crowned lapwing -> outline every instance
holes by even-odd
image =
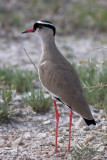
[[[92,115],[88,104],[82,87],[78,76],[76,72],[72,66],[65,58],[58,49],[55,43],[55,37],[56,29],[54,25],[50,22],[45,20],[40,20],[42,21],[38,21],[34,24],[33,28],[27,30],[21,33],[29,33],[37,31],[41,40],[42,52],[39,64],[38,71],[40,80],[43,86],[49,91],[53,98],[54,105],[56,114],[56,126],[55,145],[55,149],[56,153],[58,151],[57,144],[58,127],[59,119],[59,115],[56,103],[56,99],[57,100],[69,107],[70,111],[69,115],[70,119],[69,130],[69,139],[68,150],[70,150],[70,142],[71,132],[72,114],[72,110],[75,111],[82,116],[85,121],[87,125],[92,125],[90,124],[96,125],[96,123]]]

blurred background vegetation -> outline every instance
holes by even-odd
[[[100,32],[106,32],[107,30],[107,1],[105,0],[59,0],[61,1],[56,0],[52,1],[53,0],[25,0],[21,1],[13,0],[1,0],[0,3],[0,28],[2,29],[0,33],[2,35],[9,32],[14,32],[14,30],[19,29],[17,30],[21,29],[22,30],[26,25],[27,23],[29,26],[30,22],[32,24],[36,21],[40,19],[47,19],[53,22],[57,25],[57,33],[62,35],[63,34],[75,33]],[[3,30],[7,31],[4,34]]]

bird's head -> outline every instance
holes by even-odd
[[[33,28],[31,28],[21,33],[34,33],[36,31],[42,34],[46,34],[51,33],[55,36],[56,30],[55,26],[50,22],[45,20],[40,20],[42,21],[37,21],[33,26]]]

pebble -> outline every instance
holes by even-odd
[[[104,140],[104,144],[103,142],[104,146],[107,146],[107,140],[105,142]]]
[[[22,137],[22,136],[18,138],[12,142],[13,146],[15,146],[23,144]]]
[[[41,138],[45,138],[46,137],[46,133],[38,133],[36,136],[36,137]]]
[[[5,150],[11,150],[11,148],[9,147],[4,147]]]
[[[68,134],[66,132],[66,128],[63,128],[62,133],[63,134]]]
[[[9,140],[6,144],[7,147],[11,147],[11,142]]]
[[[14,97],[14,101],[21,101],[22,100],[22,96],[21,95],[17,95]]]
[[[56,150],[53,150],[49,152],[50,157],[51,156],[54,155],[55,151]]]
[[[75,125],[76,129],[81,128],[85,127],[83,126],[87,126],[87,125],[83,119],[81,116]]]
[[[107,131],[107,126],[102,126],[102,129],[106,131]]]
[[[30,140],[31,138],[31,134],[29,132],[25,132],[27,133],[24,133],[23,138],[27,140]]]
[[[55,136],[49,136],[50,141],[51,140],[54,140],[55,138]],[[59,138],[59,137],[58,136],[58,138]]]
[[[85,139],[84,144],[86,144],[91,141],[95,139],[96,137],[93,135],[91,136],[86,137],[86,141]]]
[[[97,108],[93,108],[93,110],[95,113],[99,113],[99,109]]]
[[[71,157],[71,155],[69,154],[67,154],[67,160],[72,160]]]
[[[0,147],[2,147],[4,145],[5,141],[6,140],[2,139],[0,141]]]
[[[96,131],[97,129],[101,129],[102,127],[102,125],[101,124],[97,124],[95,127]]]
[[[5,140],[8,140],[9,138],[9,136],[5,135],[4,135],[1,137]]]
[[[95,119],[98,118],[99,115],[97,113],[93,113],[93,116]]]
[[[47,152],[43,151],[39,153],[42,155],[47,154],[45,153]]]
[[[46,120],[48,121],[44,121],[43,124],[46,125],[51,123],[51,120]]]
[[[88,126],[83,126],[83,130],[88,131],[90,130],[90,127]]]
[[[63,137],[58,137],[58,141],[59,143],[63,143]]]
[[[103,150],[104,152],[105,146],[100,146],[102,147],[98,148],[98,151],[102,152]]]

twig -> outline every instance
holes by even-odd
[[[81,61],[78,63],[83,64],[88,64],[97,65],[101,65],[99,64],[103,65],[107,65],[107,61],[98,62],[94,63],[87,61]]]
[[[99,62],[94,63],[87,61],[80,61],[80,64],[87,64],[98,65],[102,64],[103,65],[107,65],[107,61],[102,61],[101,63]],[[87,52],[87,54],[94,51],[101,49],[107,49],[107,48],[103,47],[99,47],[94,49],[93,49]]]
[[[38,70],[36,66],[30,57],[25,48],[24,49],[24,50],[26,54],[30,60],[37,72],[38,74]]]
[[[99,85],[91,86],[83,86],[83,88],[94,88],[103,87],[107,87],[107,84],[103,85]]]

